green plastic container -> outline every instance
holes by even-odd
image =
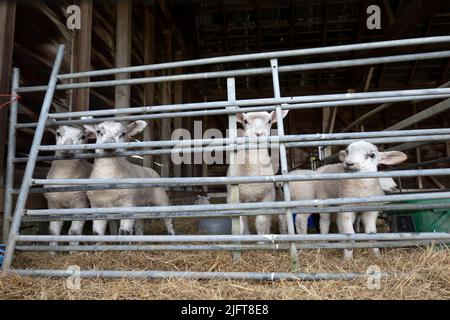
[[[428,209],[413,211],[415,210],[407,211],[393,211],[389,212],[390,219],[391,232],[450,232],[450,208],[445,208],[446,209]],[[440,199],[438,200],[424,200],[406,201],[402,203],[411,204],[418,204],[441,203],[449,203],[449,207],[450,207],[450,199]]]

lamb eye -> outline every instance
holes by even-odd
[[[122,133],[120,136],[121,138],[125,137],[126,133]]]
[[[244,123],[247,125],[250,123],[246,120],[244,120]]]
[[[56,136],[61,137],[62,136],[60,132],[58,132],[57,131]]]
[[[99,129],[98,131],[97,129],[96,134],[101,135],[102,135],[102,133]]]
[[[270,119],[268,122],[269,126],[272,122]]]
[[[375,153],[371,153],[370,152],[369,157],[373,159],[374,157],[375,159]]]

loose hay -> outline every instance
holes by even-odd
[[[65,279],[56,279],[10,276],[0,276],[0,295],[2,299],[450,299],[450,250],[439,250],[428,248],[416,248],[414,249],[388,249],[381,258],[374,258],[365,250],[356,250],[354,260],[350,262],[342,261],[340,250],[326,251],[304,251],[300,253],[301,268],[306,272],[335,272],[352,271],[365,272],[368,266],[376,264],[384,272],[409,272],[410,276],[382,280],[380,289],[368,289],[365,279],[346,281],[322,281],[314,282],[292,281],[259,282],[245,281],[165,279],[159,280],[127,279],[82,279],[80,290],[67,290]],[[18,254],[15,263],[16,267],[27,268],[66,268],[72,265],[78,265],[83,268],[132,270],[136,269],[155,270],[202,271],[289,271],[288,255],[284,252],[248,252],[243,254],[241,265],[233,265],[229,253],[187,252],[109,253],[86,253],[51,255],[47,254],[27,253]]]
[[[382,280],[379,289],[368,289],[366,279],[347,281],[320,281],[316,282],[294,281],[257,282],[251,281],[164,279],[81,279],[81,290],[67,290],[66,280],[59,278],[50,279],[0,275],[0,299],[259,299],[450,299],[450,250],[430,248],[385,249],[381,258],[374,258],[368,249],[355,250],[355,257],[353,261],[342,261],[342,250],[307,250],[299,252],[300,267],[303,272],[365,272],[370,265],[377,265],[382,272],[401,273],[410,273],[405,277],[396,276]],[[15,268],[31,268],[64,269],[70,266],[77,265],[84,269],[151,270],[184,271],[237,271],[290,272],[289,257],[287,252],[260,251],[258,252],[243,252],[241,264],[233,265],[230,252],[84,252],[72,254],[63,253],[53,256],[46,253],[17,253],[14,263]],[[195,233],[196,220],[177,220],[176,227],[182,233]],[[147,226],[147,234],[164,234],[163,222],[156,222]]]

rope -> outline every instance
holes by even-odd
[[[4,103],[0,105],[0,110],[1,110],[6,106],[16,101],[18,101],[22,98],[19,95],[15,94],[16,95],[10,94],[0,94],[0,97],[10,97],[11,99],[9,101]]]

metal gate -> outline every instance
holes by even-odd
[[[361,139],[374,143],[436,142],[450,140],[450,128],[352,133],[285,135],[282,119],[282,111],[330,107],[359,106],[381,103],[450,98],[450,88],[440,88],[283,97],[280,91],[279,74],[302,71],[443,58],[450,58],[450,51],[445,51],[279,66],[278,59],[309,55],[450,42],[450,36],[442,36],[285,51],[229,56],[69,74],[59,74],[65,46],[59,48],[48,86],[19,87],[19,69],[13,71],[12,94],[46,91],[38,123],[17,123],[18,101],[11,105],[4,218],[4,239],[9,236],[2,270],[23,275],[69,277],[73,272],[64,270],[13,269],[13,255],[17,251],[85,251],[222,250],[232,252],[235,261],[239,262],[241,250],[289,250],[292,273],[230,272],[128,271],[108,270],[81,270],[82,277],[176,277],[200,279],[218,278],[264,280],[287,279],[315,280],[328,279],[350,279],[365,276],[359,273],[302,273],[298,263],[298,249],[393,247],[424,245],[436,242],[449,242],[450,233],[328,234],[295,234],[292,213],[294,208],[301,213],[334,212],[372,210],[401,210],[450,207],[449,203],[401,204],[395,202],[409,200],[450,198],[450,192],[434,192],[390,195],[360,198],[291,201],[288,181],[321,180],[391,177],[441,176],[450,174],[450,168],[309,175],[288,175],[287,148],[346,145]],[[126,151],[114,156],[169,154],[173,152],[232,151],[259,147],[257,143],[278,142],[282,174],[273,176],[256,176],[110,179],[33,179],[36,162],[62,159],[56,156],[39,156],[39,152],[75,149],[84,151],[105,148],[143,148],[137,151]],[[218,115],[228,115],[230,133],[228,138],[173,141],[158,141],[60,146],[46,146],[41,144],[43,133],[46,126],[98,123],[108,120],[118,121],[141,120]],[[165,105],[80,112],[48,113],[55,90],[64,90],[227,77],[228,101]],[[146,187],[178,187],[204,185],[231,185],[232,203],[223,204],[139,207],[32,210],[26,209],[25,204],[30,192],[62,192],[82,190],[128,189]],[[119,235],[97,236],[70,236],[20,235],[20,225],[26,221],[60,221],[144,218],[149,219],[162,218],[211,217],[232,217],[233,235],[154,235],[132,236]],[[119,80],[58,84],[58,81],[79,78],[91,78],[108,75],[247,61],[265,60],[268,67]],[[278,119],[277,135],[258,140],[236,136],[236,112],[276,111]],[[239,235],[239,216],[271,215],[286,213],[289,234],[253,235]],[[284,201],[257,203],[238,203],[238,184],[263,182],[283,182]],[[262,74],[272,74],[274,98],[236,100],[235,78]],[[25,158],[15,157],[16,131],[25,128],[36,128],[29,156]],[[13,189],[14,165],[27,162],[20,190]],[[90,243],[90,245],[70,245],[48,246],[47,242],[68,242],[72,241]],[[89,159],[103,157],[97,154],[85,152],[72,159]],[[18,196],[13,216],[12,211],[14,193]],[[97,242],[116,243],[107,245]]]

